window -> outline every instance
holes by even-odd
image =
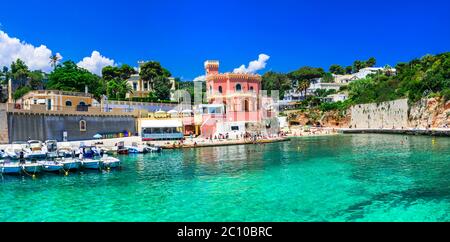
[[[210,85],[210,94],[212,94],[212,85]]]
[[[219,93],[222,93],[222,86],[219,86],[218,89]]]
[[[231,126],[231,130],[234,131],[239,131],[239,126]]]
[[[235,88],[237,92],[238,92],[242,90],[241,84],[236,84],[236,87]]]
[[[137,83],[134,82],[133,85],[133,90],[136,91],[137,91]]]
[[[144,83],[144,90],[147,90],[148,88],[148,83]]]
[[[250,86],[250,91],[252,91],[253,93],[254,90],[253,86]]]
[[[69,107],[72,106],[72,102],[69,100],[70,101],[66,101],[65,105]]]
[[[85,132],[87,128],[86,127],[86,121],[84,120],[80,120],[79,124],[80,128],[80,131],[84,132],[84,130]]]
[[[83,101],[79,103],[79,106],[86,106],[85,101],[84,103]]]

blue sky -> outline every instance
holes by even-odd
[[[8,1],[1,3],[0,29],[8,35],[35,46],[44,45],[52,51],[61,53],[65,60],[71,59],[77,62],[90,55],[94,50],[117,63],[126,63],[135,66],[138,60],[158,60],[175,75],[189,81],[203,73],[203,62],[207,59],[218,59],[221,63],[221,71],[230,71],[257,58],[261,52],[270,56],[265,69],[258,71],[262,74],[269,70],[285,72],[307,65],[328,68],[330,64],[350,65],[356,59],[366,59],[372,56],[376,57],[379,65],[392,64],[429,54],[450,51],[450,2],[445,0],[407,1],[321,1],[279,0],[275,1],[261,0],[233,0],[221,1],[217,0],[123,1],[84,1],[58,1],[42,0],[28,2]]]

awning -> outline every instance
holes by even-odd
[[[143,128],[175,128],[182,127],[182,122],[179,120],[143,120],[141,126]]]

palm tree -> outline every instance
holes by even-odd
[[[306,92],[310,85],[310,81],[305,79],[306,80],[302,80],[298,82],[297,89],[296,91],[300,93],[304,92],[304,96],[306,99]]]
[[[50,62],[51,66],[55,69],[59,61],[60,59],[61,61],[61,56],[57,54],[50,56]]]

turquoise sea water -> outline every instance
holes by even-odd
[[[166,151],[162,154],[137,155],[120,157],[124,162],[124,169],[110,172],[87,172],[73,173],[66,177],[59,175],[42,175],[37,178],[4,176],[0,182],[0,221],[450,221],[450,139],[415,136],[361,134],[323,137],[295,138],[288,142],[262,145],[232,146]]]

